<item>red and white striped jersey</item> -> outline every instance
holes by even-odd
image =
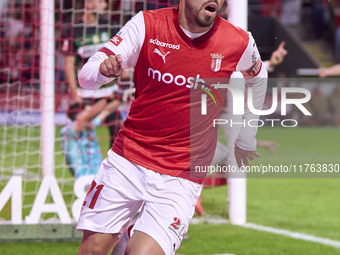
[[[160,173],[190,179],[197,182],[201,182],[201,176],[193,175],[196,166],[209,166],[211,162],[216,146],[217,138],[217,128],[213,126],[213,120],[218,118],[222,105],[226,100],[226,89],[214,89],[214,83],[227,84],[233,71],[241,71],[245,77],[247,86],[256,86],[258,95],[254,106],[261,107],[266,88],[265,81],[260,77],[266,77],[266,71],[262,69],[262,63],[253,38],[250,34],[217,16],[210,30],[196,39],[191,39],[179,25],[178,16],[178,8],[166,8],[161,10],[140,12],[130,21],[95,55],[87,63],[80,74],[80,83],[84,88],[94,89],[111,80],[99,73],[99,64],[110,55],[122,54],[124,68],[135,66],[134,79],[136,89],[135,98],[131,106],[130,112],[112,147],[116,153],[137,164]],[[256,148],[255,130],[242,130],[239,147],[251,150]],[[207,114],[203,116],[201,99],[204,94],[208,96],[207,105]],[[245,117],[251,117],[251,113],[246,109]]]

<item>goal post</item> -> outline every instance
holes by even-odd
[[[54,153],[55,135],[55,38],[54,34],[55,32],[54,13],[55,15],[54,6],[54,0],[41,0],[40,21],[40,75],[41,97],[41,143],[42,165],[43,176],[54,175],[54,166],[55,162],[54,158],[55,152]]]
[[[229,207],[228,209],[229,213],[229,219],[232,224],[246,224],[246,190],[247,184],[246,173],[244,173],[243,176],[238,175],[230,178],[228,178],[228,185]],[[228,0],[229,8],[229,21],[236,26],[240,27],[245,30],[249,29],[248,28],[248,0]],[[231,152],[228,156],[229,164],[233,165],[237,165],[234,155],[234,143],[240,129],[232,128],[228,130],[229,134],[228,151]],[[237,74],[236,80],[242,79],[242,75],[238,75]],[[230,119],[234,119],[238,116],[229,115]],[[228,102],[231,102],[231,97],[229,96]],[[239,84],[244,87],[244,84]],[[230,112],[230,107],[228,109]]]

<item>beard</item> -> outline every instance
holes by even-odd
[[[205,4],[202,5],[200,9],[198,9],[193,6],[192,6],[187,2],[185,2],[185,7],[188,11],[195,22],[198,26],[203,27],[210,27],[213,23],[215,19],[216,15],[215,17],[206,16],[202,15],[199,14],[203,11],[204,13],[204,9],[203,7]],[[207,1],[210,2],[212,1]],[[215,0],[214,2],[216,2]]]

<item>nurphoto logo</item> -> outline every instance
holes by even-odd
[[[294,105],[306,116],[310,116],[312,115],[303,104],[309,102],[311,98],[311,94],[310,91],[304,88],[288,87],[283,87],[281,90],[281,101],[280,99],[281,116],[287,116],[287,105]],[[264,119],[266,120],[251,119],[246,122],[244,119],[242,122],[232,122],[232,120],[220,119],[213,119],[213,126],[219,125],[230,124],[231,126],[236,125],[240,125],[254,127],[263,127],[267,121],[273,127],[276,122],[280,122],[283,127],[294,127],[298,125],[297,121],[293,119]],[[218,84],[220,83],[209,86],[214,88],[214,90],[221,88],[228,89],[232,95],[233,109],[233,115],[245,115],[245,95],[240,87],[228,84]],[[266,110],[258,109],[255,108],[253,102],[253,87],[247,87],[245,92],[247,97],[247,106],[250,112],[256,115],[267,116],[273,113],[277,110],[279,104],[278,95],[278,88],[272,88],[272,101],[271,108]],[[201,115],[207,115],[207,99],[206,94],[202,94],[201,99]],[[300,94],[299,98],[288,98],[288,95],[294,95]],[[213,98],[213,94],[206,91]]]

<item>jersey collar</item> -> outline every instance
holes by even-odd
[[[174,8],[173,15],[173,22],[178,34],[185,42],[189,47],[194,47],[198,46],[206,41],[216,33],[218,28],[221,21],[221,19],[217,14],[217,16],[212,26],[209,31],[200,37],[193,39],[189,38],[183,31],[179,24],[178,17],[179,10],[179,6],[176,8]]]

